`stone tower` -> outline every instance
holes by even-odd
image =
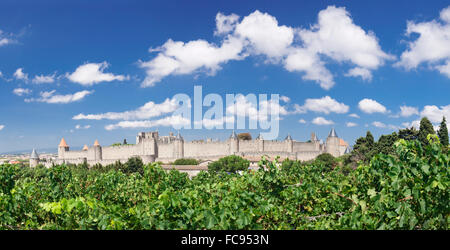
[[[259,133],[258,137],[256,139],[258,146],[258,150],[259,152],[263,152],[264,150],[264,141],[263,137],[261,133]]]
[[[93,147],[94,153],[94,160],[97,161],[101,161],[102,159],[102,148],[99,143],[98,140],[95,140]]]
[[[181,136],[179,132],[178,133],[175,139],[174,144],[174,157],[179,158],[183,158],[184,156],[184,140],[182,136]]]
[[[230,139],[230,154],[237,154],[235,153],[239,152],[239,141],[237,136],[234,130],[233,131],[231,135],[229,141]]]
[[[335,157],[341,156],[340,155],[340,151],[339,149],[340,141],[334,128],[333,127],[329,134],[326,141],[326,152],[329,153]]]
[[[36,149],[33,149],[31,154],[30,156],[29,163],[30,167],[36,167],[39,163],[39,157],[35,150]]]
[[[293,141],[290,135],[291,134],[288,134],[285,139],[286,147],[286,151],[289,152],[293,152]]]
[[[64,138],[62,138],[58,147],[58,158],[60,159],[64,159],[65,152],[69,151],[69,147],[66,142]]]

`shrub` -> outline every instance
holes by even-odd
[[[120,169],[122,172],[127,174],[134,173],[139,172],[137,173],[143,174],[143,167],[144,165],[140,157],[131,157],[133,158],[129,158],[127,162],[124,165],[122,169]]]
[[[197,165],[200,163],[195,159],[188,159],[183,158],[175,160],[173,164],[176,165]]]
[[[235,173],[236,172],[242,170],[247,170],[250,164],[251,163],[247,160],[246,160],[241,157],[235,155],[231,155],[219,159],[218,161],[213,162],[208,165],[208,170],[214,172],[218,172],[222,171]]]
[[[315,162],[316,164],[320,164],[324,166],[327,170],[331,170],[332,169],[337,165],[337,161],[335,157],[328,153],[323,153],[316,157]]]

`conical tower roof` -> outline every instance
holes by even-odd
[[[39,157],[35,150],[36,149],[33,149],[31,155],[30,154],[30,159],[39,159]]]
[[[349,147],[347,147],[344,153],[345,154],[349,154],[351,152]]]
[[[88,146],[85,144],[82,150],[85,151],[89,150],[88,149]]]
[[[263,137],[261,133],[259,133],[258,137],[255,139],[259,140],[263,140]]]
[[[338,136],[334,128],[332,128],[328,136],[329,137],[338,137]]]
[[[94,146],[100,146],[100,145],[97,139],[96,139],[94,143]]]
[[[285,139],[286,140],[292,140],[291,136],[290,135],[289,133]]]
[[[183,139],[179,131],[178,132],[176,138],[177,139],[182,140]]]
[[[62,138],[60,142],[59,147],[68,147],[68,146],[64,138]]]
[[[237,136],[234,130],[233,131],[230,137],[232,139],[236,139],[237,137]]]

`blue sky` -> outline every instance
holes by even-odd
[[[311,132],[317,132],[319,139],[325,139],[331,127],[335,127],[339,136],[352,144],[369,129],[376,137],[406,126],[416,125],[421,116],[428,116],[436,126],[445,114],[450,119],[450,10],[448,1],[174,1],[13,1],[3,0],[0,6],[0,153],[24,149],[55,147],[63,136],[70,146],[77,147],[99,140],[103,146],[126,139],[133,143],[137,132],[157,130],[164,135],[175,129],[166,125],[151,127],[124,126],[113,129],[105,129],[109,125],[160,120],[172,114],[150,115],[145,114],[165,107],[164,102],[180,92],[192,96],[194,85],[202,85],[204,94],[215,93],[224,96],[228,93],[276,93],[290,99],[279,103],[286,112],[281,112],[280,140],[290,133],[295,140],[308,141]],[[208,138],[227,139],[231,130],[181,130],[185,140]],[[78,114],[98,116],[103,119],[74,119]],[[157,106],[148,111],[139,108],[152,101]],[[125,117],[126,111],[134,111],[135,117]],[[116,112],[116,119],[111,119],[107,112]],[[250,130],[255,137],[260,130]],[[355,113],[359,118],[349,116]]]

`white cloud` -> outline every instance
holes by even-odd
[[[17,88],[13,90],[13,93],[19,96],[27,95],[31,93],[33,91],[29,89],[19,88]]]
[[[262,13],[258,10],[245,17],[236,27],[235,34],[249,42],[251,47],[249,48],[254,55],[263,54],[270,58],[279,58],[286,54],[290,45],[292,44],[294,37],[294,31],[292,28],[283,25],[279,26],[276,18],[266,13]]]
[[[11,34],[5,34],[1,29],[0,31],[0,47],[5,46],[9,44],[15,43],[16,41],[10,37],[14,36]]]
[[[411,122],[406,122],[402,123],[402,127],[403,126],[406,128],[415,127],[413,128],[419,129],[420,127],[420,120],[415,120]]]
[[[92,126],[88,125],[83,126],[81,125],[77,125],[76,124],[75,129],[79,130],[82,129],[88,129]]]
[[[306,120],[302,119],[301,118],[298,122],[302,124],[306,124],[307,123]]]
[[[306,80],[310,80],[315,81],[320,84],[322,88],[327,90],[335,85],[332,74],[329,71],[324,65],[325,63],[321,61],[319,55],[306,49],[301,48],[291,49],[291,52],[284,61],[284,65],[285,69],[291,72],[297,71],[306,73],[302,78]]]
[[[78,67],[74,72],[70,74],[66,74],[66,77],[71,81],[86,86],[90,86],[97,83],[104,82],[110,82],[115,80],[119,81],[123,81],[129,79],[129,76],[119,75],[115,75],[111,73],[104,73],[104,70],[110,65],[105,61],[101,63],[87,63]]]
[[[378,121],[375,121],[371,124],[374,126],[378,128],[384,128],[387,126],[383,123]]]
[[[314,124],[319,125],[331,125],[335,123],[331,120],[326,120],[325,118],[321,117],[317,117],[312,120],[313,125]]]
[[[226,107],[227,114],[240,116],[243,117],[248,117],[253,120],[266,121],[271,114],[278,115],[278,116],[290,114],[285,108],[285,107],[271,100],[267,101],[263,101],[259,103],[259,110],[256,104],[252,102],[242,95],[236,97],[235,102]]]
[[[350,114],[349,113],[349,117],[358,118],[360,118],[360,116],[354,113]]]
[[[5,38],[0,38],[0,47],[4,46],[13,42],[11,39]]]
[[[407,21],[407,26],[406,35],[409,36],[412,34],[418,34],[418,38],[416,40],[408,42],[408,49],[402,53],[400,61],[395,64],[408,70],[414,69],[422,63],[428,63],[430,67],[436,69],[440,72],[450,78],[450,18],[449,20],[450,12],[450,6],[440,11],[440,20],[434,20],[427,22],[420,22],[416,23],[412,21]]]
[[[374,100],[365,98],[366,99],[361,100],[358,105],[359,109],[364,112],[369,114],[376,113],[386,113],[388,112],[386,108],[381,104]]]
[[[177,75],[190,74],[198,71],[203,70],[212,75],[221,68],[221,64],[231,60],[239,60],[243,58],[241,54],[243,45],[241,40],[231,36],[228,36],[219,47],[204,40],[197,40],[186,43],[179,41],[176,42],[170,39],[163,45],[159,49],[155,49],[161,52],[152,60],[145,62],[140,62],[140,67],[146,69],[147,75],[141,85],[143,87],[148,87],[152,86],[168,75]]]
[[[315,99],[307,99],[305,100],[305,104],[303,106],[295,105],[294,106],[295,110],[294,113],[304,113],[308,111],[312,111],[315,112],[328,114],[332,112],[340,114],[347,113],[349,109],[349,106],[345,105],[344,103],[340,103],[338,102],[334,99],[328,96],[326,96],[321,98]]]
[[[364,68],[356,67],[349,70],[349,71],[345,76],[361,77],[363,80],[367,81],[371,81],[372,79],[372,74],[370,70]]]
[[[358,126],[358,124],[351,122],[347,122],[346,125],[348,127],[353,127]]]
[[[400,116],[404,117],[408,117],[414,115],[418,115],[419,113],[418,108],[415,107],[405,106],[406,105],[400,107],[401,110],[400,115]]]
[[[32,82],[36,84],[47,83],[53,83],[55,80],[56,75],[54,74],[52,75],[37,75],[33,78]]]
[[[290,98],[286,96],[280,96],[280,100],[286,103],[290,102]]]
[[[219,12],[216,16],[216,29],[214,33],[216,35],[222,35],[227,34],[233,31],[239,19],[239,16],[235,14],[227,15],[225,15]]]
[[[77,120],[84,120],[82,119],[91,120],[100,120],[104,119],[113,120],[124,120],[143,119],[147,119],[165,114],[170,113],[176,110],[179,106],[175,98],[171,99],[167,98],[163,103],[158,104],[151,101],[147,103],[135,110],[120,112],[110,112],[98,114],[88,114],[86,115],[81,113],[73,117],[72,119]]]
[[[6,125],[0,125],[0,130],[3,130],[5,126]]]
[[[48,91],[40,92],[40,98],[33,98],[25,99],[25,102],[43,102],[51,104],[64,104],[79,101],[83,99],[88,95],[93,93],[95,91],[90,91],[86,90],[77,92],[73,94],[59,95],[55,95],[56,90],[51,90],[53,91]]]
[[[179,115],[175,115],[177,116],[169,116],[161,119],[155,120],[133,121],[122,121],[118,123],[105,126],[106,131],[107,130],[112,130],[120,128],[149,128],[161,126],[180,126],[189,125],[191,121],[190,120]]]
[[[426,105],[423,109],[420,114],[422,117],[426,117],[433,123],[440,123],[445,115],[447,121],[450,121],[450,105],[438,107],[434,105]]]
[[[226,117],[212,119],[204,118],[200,121],[194,121],[194,124],[200,124],[206,128],[208,128],[208,129],[216,127],[221,126],[225,123],[229,123],[233,124],[235,121],[235,117],[233,116],[224,116]]]
[[[280,65],[290,72],[304,72],[302,79],[316,81],[323,89],[330,89],[334,84],[333,75],[325,66],[325,61],[320,60],[323,55],[333,62],[346,62],[353,66],[346,76],[358,76],[369,81],[372,77],[371,71],[383,65],[385,61],[394,58],[381,50],[376,37],[371,31],[367,32],[353,23],[349,13],[343,8],[329,6],[327,9],[320,11],[317,24],[308,29],[303,29],[279,24],[275,17],[257,10],[240,20],[236,14],[227,15],[217,13],[215,35],[222,35],[223,39],[218,46],[201,39],[187,42],[175,42],[170,39],[163,45],[155,49],[151,48],[150,52],[159,52],[152,60],[144,62],[140,61],[140,67],[145,69],[147,75],[141,86],[150,87],[170,75],[179,75],[196,73],[203,71],[212,75],[221,69],[221,65],[232,60],[240,60],[248,56],[263,56],[266,62]]]
[[[18,68],[13,75],[17,80],[22,80],[27,81],[28,79],[28,74],[23,72],[23,68]]]

